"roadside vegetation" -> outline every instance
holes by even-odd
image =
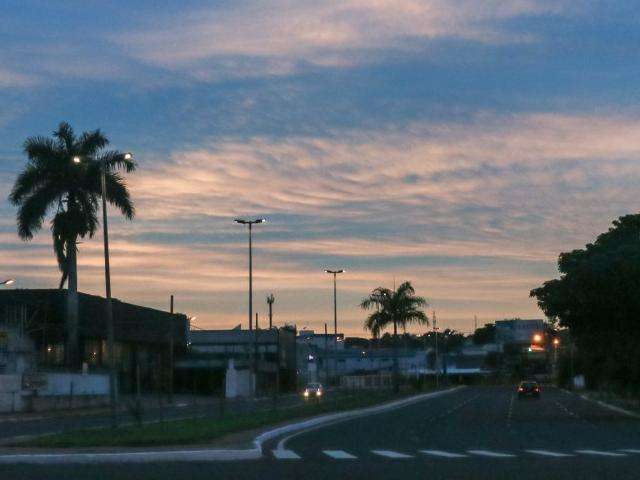
[[[39,437],[14,443],[12,446],[25,447],[60,448],[159,446],[194,444],[202,444],[219,439],[227,435],[281,424],[297,419],[328,413],[360,408],[394,400],[416,393],[419,387],[396,394],[390,391],[369,391],[343,395],[333,398],[328,397],[318,401],[311,401],[292,407],[277,409],[273,408],[238,414],[229,414],[219,418],[197,418],[182,420],[175,420],[109,429],[104,428],[73,431]]]
[[[583,249],[578,249],[560,254],[558,261],[559,278],[547,281],[542,286],[531,291],[531,296],[536,298],[540,307],[546,315],[564,329],[558,366],[560,383],[569,384],[572,377],[580,374],[585,376],[586,388],[614,393],[619,399],[640,397],[640,286],[640,213],[621,217],[614,221],[612,227]]]

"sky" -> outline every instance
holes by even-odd
[[[266,217],[268,222],[254,228],[254,311],[266,322],[266,295],[275,293],[274,321],[316,330],[333,321],[333,285],[324,268],[346,268],[338,280],[339,331],[362,336],[365,314],[357,305],[373,288],[409,280],[437,314],[439,326],[470,332],[474,325],[510,317],[543,318],[528,291],[555,276],[558,253],[583,247],[620,215],[638,212],[640,176],[640,2],[634,1],[433,0],[242,1],[3,0],[0,25],[0,276],[17,278],[16,288],[56,288],[59,280],[48,223],[30,243],[17,237],[14,208],[6,198],[26,159],[21,146],[29,135],[50,135],[61,121],[69,121],[78,132],[99,128],[110,138],[112,148],[134,152],[139,169],[126,177],[138,213],[131,223],[110,212],[112,294],[121,300],[166,309],[174,293],[177,310],[194,317],[199,328],[247,327],[247,230],[232,222],[235,217]],[[101,235],[79,244],[79,289],[87,293],[104,294]]]

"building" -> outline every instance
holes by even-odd
[[[78,356],[74,362],[65,357],[65,347],[68,343],[68,327],[65,321],[65,314],[67,290],[56,289],[0,290],[0,373],[12,374],[27,372],[89,372],[104,373],[107,369],[107,326],[105,309],[106,299],[98,296],[78,293]],[[172,353],[178,353],[185,350],[187,345],[188,319],[184,314],[176,314],[122,302],[113,298],[114,339],[115,360],[117,371],[119,392],[135,392],[137,385],[137,371],[139,372],[140,386],[143,391],[169,390],[172,376],[170,370]],[[16,371],[21,364],[23,372]]]
[[[296,357],[296,332],[295,327],[286,326],[281,328],[245,330],[239,328],[228,330],[190,330],[189,335],[189,346],[187,354],[177,361],[176,368],[180,375],[181,389],[211,393],[223,391],[228,368],[232,365],[238,371],[255,373],[255,386],[257,394],[273,391],[277,384],[281,391],[295,390],[297,382]]]
[[[495,322],[495,341],[500,347],[502,352],[507,345],[517,348],[527,347],[531,345],[536,334],[543,335],[546,329],[544,320],[538,319],[512,319],[510,320],[500,320]]]

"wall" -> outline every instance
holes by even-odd
[[[23,405],[21,393],[21,375],[12,374],[14,375],[0,375],[0,412],[14,412],[23,410]]]
[[[108,375],[103,374],[43,373],[38,375],[43,381],[42,387],[32,390],[22,390],[22,375],[0,375],[0,412],[41,411],[75,408],[82,408],[107,404],[109,389]]]

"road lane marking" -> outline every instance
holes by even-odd
[[[328,456],[335,459],[356,459],[357,457],[349,453],[342,450],[324,450],[323,453]]]
[[[284,449],[273,449],[272,452],[275,458],[281,460],[296,460],[302,458],[294,452],[295,451]]]
[[[402,453],[389,450],[372,450],[372,454],[373,453],[377,455],[389,458],[400,459],[414,458],[410,455],[404,454]]]
[[[620,451],[629,453],[640,454],[640,449],[620,449]]]
[[[551,457],[571,457],[575,455],[563,453],[550,451],[546,450],[533,449],[525,450],[525,451],[533,454]]]
[[[516,455],[501,452],[497,452],[486,450],[467,450],[467,452],[468,452],[475,455],[483,456],[495,458],[512,458],[516,456]]]
[[[447,458],[461,458],[468,457],[467,455],[463,454],[456,453],[439,450],[420,450],[420,452],[424,454],[429,455]]]
[[[582,450],[574,450],[578,453],[588,455],[606,456],[613,457],[621,457],[626,456],[626,454],[607,451],[594,450],[590,449],[586,449]]]

